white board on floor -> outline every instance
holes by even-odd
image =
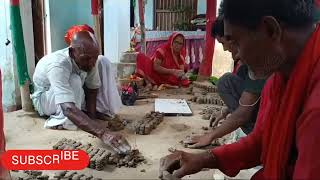
[[[155,99],[155,111],[158,112],[164,113],[167,115],[174,115],[178,114],[183,115],[192,115],[192,112],[186,100],[184,99],[163,99],[157,98],[159,99]]]

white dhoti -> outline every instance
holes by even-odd
[[[108,115],[112,117],[119,111],[122,105],[121,99],[119,94],[115,77],[115,73],[116,71],[112,69],[112,64],[107,58],[103,56],[99,56],[97,63],[101,84],[100,88],[98,89],[97,100],[97,106],[96,108],[98,112]],[[44,128],[50,128],[55,126],[62,125],[64,129],[75,130],[78,128],[64,115],[60,105],[56,105],[55,100],[55,96],[53,88],[51,87],[47,90],[39,88],[35,83],[35,93],[31,97],[36,110],[38,111],[41,116],[45,115],[50,116],[45,123]],[[70,75],[69,82],[72,90],[74,94],[75,102],[75,106],[81,110],[85,110],[85,95],[83,87],[84,81],[81,75],[75,74],[74,73]]]
[[[122,103],[117,86],[116,77],[116,69],[113,68],[111,62],[104,56],[99,56],[99,61],[98,66],[99,74],[101,81],[101,86],[98,91],[97,98],[97,111],[104,114],[111,116],[113,116],[117,113],[118,113],[122,105]]]

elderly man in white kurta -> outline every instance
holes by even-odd
[[[111,68],[110,62],[103,56],[99,56],[99,47],[93,34],[87,31],[79,31],[74,34],[70,47],[57,51],[42,58],[37,65],[33,78],[35,90],[31,97],[35,108],[41,116],[47,115],[49,118],[45,124],[46,128],[61,126],[66,129],[74,130],[79,128],[100,138],[106,143],[111,146],[120,153],[128,151],[130,147],[126,140],[119,134],[110,132],[105,128],[100,126],[98,122],[94,120],[97,111],[105,114],[114,115],[121,105],[120,97],[117,88],[114,74]],[[86,110],[86,114],[80,110]]]

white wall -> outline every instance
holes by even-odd
[[[46,7],[48,18],[49,19],[47,28],[51,29],[50,30],[51,37],[51,44],[49,45],[49,49],[51,45],[51,50],[52,52],[66,47],[67,46],[64,41],[64,37],[66,32],[71,26],[81,24],[87,24],[92,27],[93,25],[93,19],[91,13],[91,0],[45,0],[47,7]],[[50,49],[47,50],[50,52]]]
[[[208,0],[198,0],[197,10],[197,14],[206,14],[206,1]]]
[[[10,6],[9,0],[2,0],[0,3],[0,26],[1,24],[0,33],[0,66],[2,73],[3,96],[2,103],[5,111],[10,110],[14,110],[17,105],[21,104],[19,89],[17,82],[16,65],[15,60],[13,56],[13,50],[11,34],[10,25],[10,13],[9,4]],[[7,37],[11,42],[7,47],[5,44]]]
[[[198,0],[197,14],[206,14],[206,4],[207,0]],[[220,6],[222,0],[217,0],[217,13],[218,15],[218,10]]]
[[[152,0],[145,0],[146,4],[145,5],[145,27],[148,29],[153,30],[154,16],[154,1]],[[139,12],[138,1],[139,0],[136,0],[136,3],[134,11],[135,15],[135,24],[140,24]]]
[[[231,53],[227,51],[224,51],[221,43],[219,43],[216,39],[215,43],[215,47],[213,59],[212,70],[212,75],[217,77],[221,77],[224,73],[228,72],[232,72],[233,68],[234,64],[233,66],[234,61],[233,61]],[[222,0],[217,0],[217,14],[218,16],[218,11]]]
[[[217,16],[218,14],[219,11],[218,11],[220,7],[220,5],[222,1],[223,0],[217,0]]]
[[[228,72],[232,72],[233,66],[233,61],[231,53],[227,51],[224,51],[223,48],[222,44],[220,43],[216,40],[215,43],[215,48],[213,57],[212,70],[212,76],[219,77],[221,77],[224,73]]]
[[[104,54],[114,63],[118,63],[121,53],[129,49],[130,35],[130,0],[104,0]]]
[[[32,79],[35,68],[35,63],[34,44],[33,24],[32,13],[32,5],[30,0],[20,0],[20,10],[22,23],[23,29],[24,41],[26,53],[27,62],[29,75],[31,78]]]

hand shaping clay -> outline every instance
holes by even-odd
[[[137,150],[132,150],[126,155],[124,155],[112,154],[112,152],[106,149],[102,148],[97,148],[90,144],[82,144],[81,142],[77,142],[69,139],[63,138],[63,139],[57,142],[53,147],[54,149],[67,150],[65,149],[78,150],[84,150],[88,154],[90,158],[88,167],[100,171],[104,169],[106,165],[115,165],[118,167],[126,166],[127,167],[135,167],[140,163],[146,159],[140,154],[141,153]],[[59,177],[62,176],[65,178],[73,178],[73,174],[67,174],[66,176],[66,172],[60,172],[60,175],[56,175]],[[83,177],[76,176],[75,179],[81,178],[85,178]]]

